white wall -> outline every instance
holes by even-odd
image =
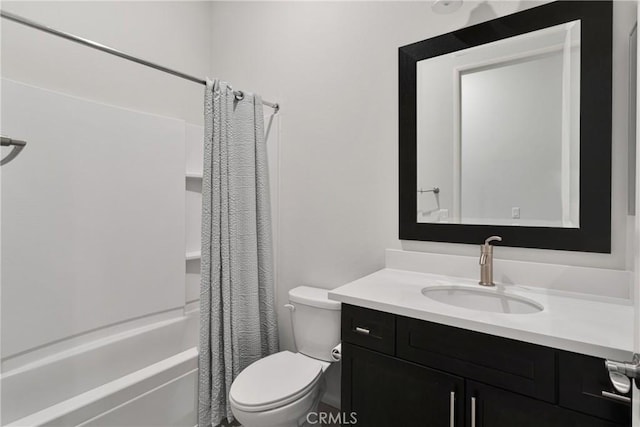
[[[496,17],[486,5],[472,11],[480,2],[466,2],[454,15],[435,15],[426,2],[214,2],[213,7],[213,62],[216,75],[229,80],[238,88],[260,92],[264,98],[281,102],[280,177],[280,247],[278,294],[281,304],[286,300],[288,290],[302,284],[333,288],[384,266],[384,248],[405,248],[413,250],[476,255],[477,246],[423,242],[400,242],[397,237],[398,220],[397,165],[397,47],[464,27],[470,19],[473,23]],[[501,258],[622,269],[626,269],[626,175],[627,35],[635,18],[633,2],[617,2],[615,6],[614,99],[613,253],[608,255],[512,248],[496,248],[496,256]],[[282,345],[287,348],[293,347],[288,312],[279,308]],[[499,16],[534,5],[515,2],[488,2]]]
[[[3,19],[1,43],[3,77],[106,103],[185,120],[192,123],[201,124],[203,112],[203,86],[50,35]],[[95,41],[156,63],[199,77],[210,74],[211,65],[210,2],[189,1],[2,1],[2,9],[42,23]]]
[[[171,186],[184,192],[185,140],[198,139],[198,127],[203,122],[203,86],[7,21],[3,19],[1,31],[2,76],[39,87],[126,109],[168,117],[179,125],[177,133],[161,135],[179,144],[179,150],[163,171]],[[97,2],[48,2],[2,2],[2,9],[15,13],[61,30],[76,34],[157,63],[200,77],[210,75],[211,57],[211,4],[207,2]],[[157,287],[132,286],[124,295],[107,289],[89,294],[101,298],[105,309],[110,307],[110,297],[126,301],[127,311],[121,310],[117,304],[111,306],[111,311],[118,319],[102,319],[83,299],[82,288],[76,289],[76,300],[66,299],[78,313],[67,313],[74,324],[74,330],[60,329],[51,346],[37,349],[31,354],[21,354],[19,358],[26,362],[55,351],[109,334],[126,326],[133,327],[183,314],[185,303],[190,297],[185,287],[184,275],[177,277],[173,273],[163,276],[172,283],[171,297],[167,300],[164,285],[157,283]],[[115,176],[135,174],[146,179],[152,176],[159,152],[155,152],[153,144],[143,146],[132,140],[125,145],[140,155],[137,171],[112,171]],[[180,214],[173,219],[180,227],[179,239],[169,245],[174,258],[180,256],[180,270],[184,273],[185,234],[184,199],[172,204]],[[136,268],[136,258],[132,256],[124,265],[115,258],[110,260],[118,271],[129,267]],[[103,195],[107,211],[109,203],[121,203],[118,193]],[[139,247],[140,255],[149,262],[153,261],[154,248],[148,248],[147,254]],[[154,271],[161,277],[168,265],[157,259],[158,263]],[[88,158],[78,155],[77,164],[89,167]],[[16,360],[3,360],[3,365],[15,367],[20,365]],[[11,184],[3,169],[3,191]],[[154,218],[153,206],[148,212],[137,213]],[[95,274],[104,277],[104,272],[85,266]],[[80,192],[74,196],[84,203],[86,197]],[[11,303],[9,294],[3,294],[3,303]],[[83,217],[77,216],[75,223],[83,222]],[[79,250],[87,248],[76,241]],[[185,122],[197,125],[185,128]],[[80,173],[76,178],[81,182],[84,178]],[[12,200],[4,200],[5,208]],[[148,241],[151,246],[159,244]]]

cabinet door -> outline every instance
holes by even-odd
[[[353,412],[358,425],[369,427],[409,426],[414,427],[463,427],[464,407],[464,381],[460,378],[346,343],[342,345],[342,411],[348,414]]]
[[[602,419],[565,409],[555,405],[489,386],[467,381],[466,386],[467,426],[472,427],[570,427],[618,427],[623,426]]]

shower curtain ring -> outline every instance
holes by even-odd
[[[241,91],[236,91],[235,93],[234,91],[235,99],[239,101],[243,99],[244,99],[244,93]]]

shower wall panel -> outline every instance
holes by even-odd
[[[29,141],[21,155],[1,170],[2,352],[3,362],[16,355],[92,331],[184,306],[185,250],[185,125],[183,121],[98,103],[2,79],[1,134]]]

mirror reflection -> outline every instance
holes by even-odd
[[[424,223],[445,223],[535,226],[579,228],[580,135],[580,20],[540,30],[417,62],[417,221]]]

